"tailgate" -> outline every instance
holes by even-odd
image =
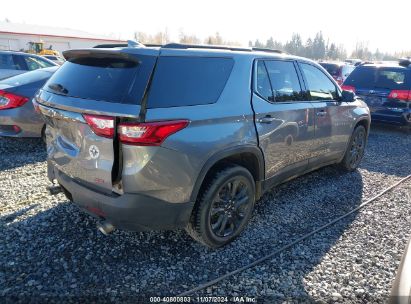
[[[120,177],[122,156],[116,133],[116,124],[121,120],[138,120],[140,115],[141,102],[156,60],[156,54],[138,54],[137,52],[153,53],[153,50],[131,50],[133,54],[121,49],[113,50],[94,49],[64,52],[67,60],[48,81],[36,96],[38,107],[45,119],[47,126],[46,131],[48,159],[56,168],[77,181],[91,188],[105,192],[110,192],[116,189]]]
[[[387,101],[388,95],[390,94],[390,90],[388,89],[376,89],[372,90],[364,89],[357,89],[356,95],[363,99],[364,101],[372,112],[382,108],[385,104]]]
[[[45,118],[47,125],[47,147],[48,159],[55,165],[57,169],[77,180],[92,185],[97,186],[103,190],[112,191],[112,170],[114,162],[114,150],[112,138],[106,138],[96,135],[80,113],[66,111],[39,105],[40,109]]]

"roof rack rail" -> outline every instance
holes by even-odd
[[[122,47],[126,47],[129,45],[126,43],[124,44],[102,44],[94,46],[93,48],[111,48]]]
[[[252,51],[260,51],[265,52],[278,53],[282,54],[280,53],[285,53],[284,51],[276,49],[262,48],[256,47],[252,47]]]
[[[366,61],[362,62],[359,64],[360,66],[368,64],[377,64],[375,62],[371,61]]]
[[[185,49],[191,48],[202,49],[219,49],[223,50],[240,51],[246,51],[251,52],[251,48],[234,47],[230,46],[209,45],[195,45],[187,44],[173,43],[170,43],[163,45],[162,48]]]
[[[127,40],[127,43],[108,44],[102,44],[94,46],[93,48],[109,48],[126,47],[142,47],[146,46],[137,41],[131,40]]]
[[[147,44],[144,43],[144,46],[149,47],[161,47],[164,45],[160,44],[149,44],[151,43]]]

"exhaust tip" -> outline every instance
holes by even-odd
[[[108,235],[115,230],[115,227],[109,222],[107,221],[97,222],[97,227],[100,232],[107,236]]]
[[[62,186],[56,185],[52,185],[47,187],[48,190],[51,195],[56,195],[62,192],[63,191],[61,187]]]

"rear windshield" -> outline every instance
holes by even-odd
[[[141,100],[155,61],[155,57],[141,55],[137,60],[130,60],[123,57],[115,56],[83,57],[73,58],[63,64],[60,68],[49,80],[44,87],[45,90],[59,94],[86,99],[99,100],[108,102],[119,103],[139,104]]]
[[[326,69],[329,74],[333,76],[339,76],[340,66],[335,64],[325,63],[320,63],[320,65]]]
[[[377,88],[388,89],[392,90],[397,89],[406,89],[411,85],[407,84],[408,82],[408,72],[406,69],[391,67],[362,66],[355,69],[346,80],[343,84],[353,86],[357,88],[371,88],[369,89]]]
[[[230,75],[234,62],[233,58],[197,57],[168,57],[164,56],[159,58],[158,64],[153,79],[148,100],[148,108],[155,108],[185,106],[207,104],[215,103],[223,90]]]
[[[38,70],[37,70],[21,74],[2,80],[1,83],[6,84],[12,86],[19,86],[40,81],[45,80],[51,77],[52,73],[53,72],[44,71],[40,69]]]

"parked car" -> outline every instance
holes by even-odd
[[[212,248],[223,246],[239,235],[251,217],[255,201],[273,186],[326,165],[337,164],[349,171],[356,169],[364,153],[370,120],[368,107],[351,92],[343,92],[332,78],[316,62],[276,52],[236,48],[193,46],[171,44],[160,47],[134,47],[103,49],[71,50],[63,53],[67,61],[48,81],[34,99],[47,122],[46,134],[48,150],[48,177],[54,183],[53,192],[61,188],[69,199],[99,219],[99,229],[106,234],[116,227],[135,231],[184,227],[193,238]]]
[[[397,274],[392,287],[390,299],[389,304],[407,304],[411,303],[411,241],[409,241],[399,267],[397,271]]]
[[[325,68],[330,75],[336,80],[339,85],[343,85],[342,84],[345,80],[355,68],[355,66],[354,65],[340,62],[320,62],[320,65]]]
[[[403,126],[409,130],[411,126],[411,61],[407,59],[394,64],[365,64],[358,67],[353,72],[346,80],[343,85],[343,89],[353,91],[366,102],[370,109],[373,122],[393,124],[394,125]]]
[[[343,61],[346,63],[351,64],[355,66],[356,66],[360,65],[363,61],[361,59],[349,58]]]
[[[57,64],[47,59],[37,55],[22,52],[10,51],[0,51],[0,80],[16,75],[21,74],[26,72],[48,67],[57,66]]]
[[[43,55],[43,57],[54,62],[55,63],[59,65],[62,65],[65,61],[66,60],[62,57],[55,55]]]
[[[35,112],[33,105],[30,101],[38,90],[39,90],[58,68],[57,65],[49,68],[38,69],[33,71],[18,75],[0,81],[0,136],[21,137],[41,137],[45,124],[40,114]]]

